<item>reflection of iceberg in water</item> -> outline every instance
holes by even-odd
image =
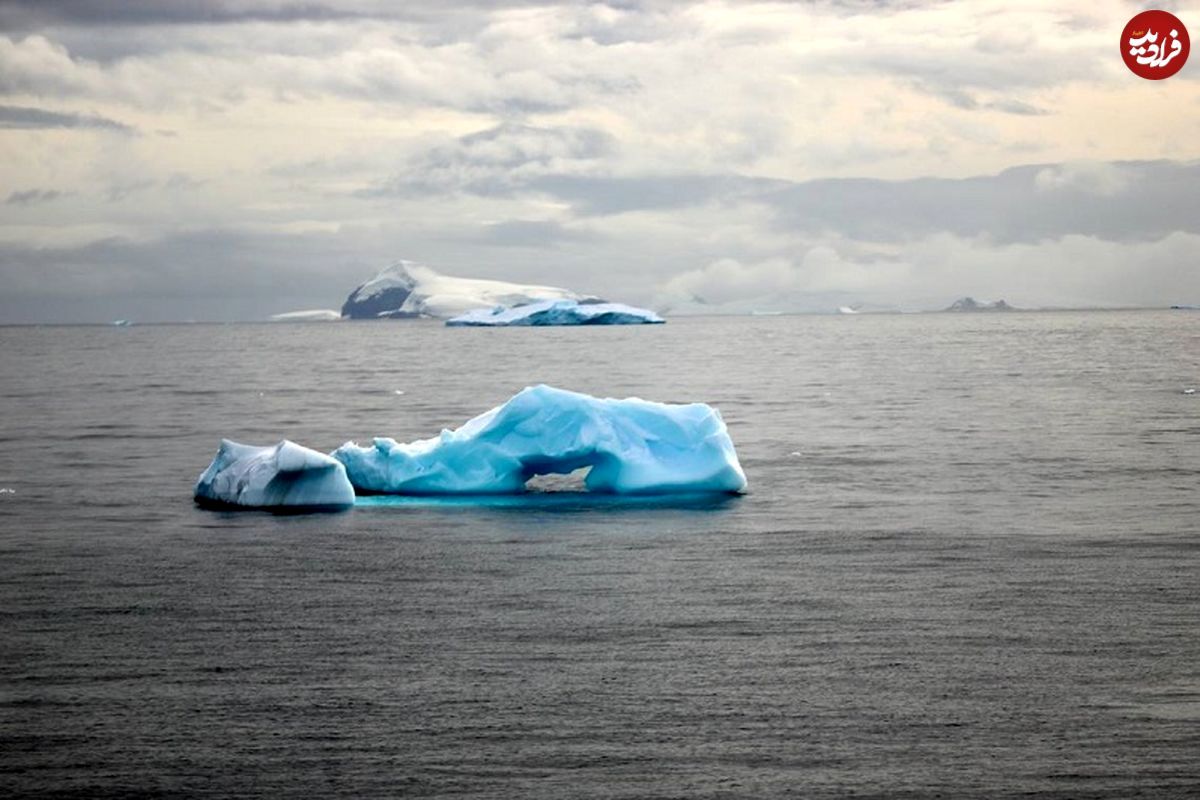
[[[517,511],[529,509],[554,512],[570,512],[600,510],[608,512],[627,511],[668,510],[703,511],[719,509],[739,501],[742,495],[725,492],[680,492],[664,494],[644,494],[636,495],[573,491],[534,492],[518,494],[458,495],[419,495],[373,494],[358,497],[355,504],[356,509],[425,508],[480,508]]]
[[[361,492],[427,495],[523,493],[531,476],[546,474],[564,474],[590,467],[584,482],[589,491],[622,494],[666,494],[684,492],[741,492],[747,484],[724,423],[716,410],[704,404],[672,405],[636,399],[602,399],[544,386],[527,388],[504,404],[434,438],[403,444],[389,438],[378,438],[367,448],[348,442],[332,454],[344,464],[351,482]]]

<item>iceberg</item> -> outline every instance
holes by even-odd
[[[427,266],[411,261],[401,260],[383,269],[370,280],[356,288],[348,297],[341,309],[342,316],[357,319],[429,317],[447,319],[474,309],[490,309],[499,305],[511,306],[544,300],[579,300],[596,299],[563,288],[533,285],[525,285],[493,280],[461,278],[442,275]]]
[[[275,322],[321,322],[338,321],[343,318],[339,311],[331,309],[308,309],[275,314],[270,316],[270,321]]]
[[[605,399],[540,385],[526,388],[505,403],[440,436],[405,444],[390,438],[376,438],[369,447],[348,442],[334,452],[355,488],[362,493],[435,495],[521,493],[530,477],[543,474],[567,474],[582,468],[590,468],[584,482],[589,491],[622,494],[658,494],[700,492],[738,493],[746,488],[746,480],[724,422],[716,409],[701,403],[681,405],[652,402],[639,399]]]
[[[623,304],[599,301],[551,300],[525,304],[509,308],[501,306],[491,309],[479,309],[451,318],[446,322],[446,326],[469,327],[540,326],[661,324],[666,321],[655,312]]]
[[[1002,299],[992,302],[980,302],[971,297],[967,296],[957,300],[944,310],[947,312],[1003,312],[1017,310]]]
[[[226,439],[221,442],[216,457],[200,477],[194,489],[196,503],[214,507],[287,508],[297,510],[315,510],[348,508],[354,504],[355,494],[342,463],[329,456],[285,440],[273,446],[261,447],[237,443]]]

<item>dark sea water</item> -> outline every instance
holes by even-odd
[[[1,328],[0,344],[0,796],[378,796],[514,798],[917,797],[1180,797],[1200,795],[1200,391],[1200,314],[1183,312],[674,319],[662,327],[469,330],[424,323]],[[288,437],[321,450],[376,434],[411,440],[457,425],[535,381],[602,395],[714,403],[724,414],[751,484],[748,496],[711,505],[598,502],[570,495],[513,504],[378,504],[316,517],[203,511],[193,506],[190,490],[223,436],[259,444]]]

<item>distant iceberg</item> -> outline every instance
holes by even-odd
[[[445,323],[449,326],[474,327],[602,325],[662,324],[666,321],[653,311],[617,303],[599,301],[551,300],[525,304],[509,308],[501,306],[491,309],[479,309],[451,318]]]
[[[403,259],[383,269],[370,280],[355,289],[342,306],[341,315],[353,319],[370,319],[426,317],[447,319],[475,309],[491,309],[497,306],[511,306],[545,300],[583,300],[596,299],[563,288],[533,285],[525,285],[492,280],[460,278],[443,275],[424,265]]]
[[[194,489],[195,500],[202,505],[222,507],[228,506],[254,508],[312,510],[348,508],[354,504],[355,493],[342,464],[336,459],[286,440],[272,446],[259,447],[222,440],[218,453],[210,465],[200,477]]]
[[[496,494],[524,492],[526,481],[538,474],[566,474],[590,466],[584,485],[591,491],[624,494],[661,494],[679,492],[741,492],[747,483],[720,412],[705,404],[672,405],[636,399],[603,399],[541,385],[525,389],[502,405],[436,437],[405,444],[389,438],[377,438],[365,448],[349,442],[332,453],[345,466],[350,482],[361,492],[405,494]]]
[[[269,319],[274,322],[291,322],[338,321],[343,318],[339,311],[331,309],[312,309],[288,312],[272,315]]]
[[[973,298],[968,296],[959,299],[943,310],[947,312],[1003,312],[1016,310],[1003,299],[997,300],[993,302],[983,302],[977,301]]]

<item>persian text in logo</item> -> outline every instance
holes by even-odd
[[[1132,72],[1145,79],[1160,80],[1173,76],[1182,68],[1190,53],[1190,40],[1187,29],[1180,20],[1171,13],[1159,10],[1148,10],[1135,15],[1124,27],[1121,37],[1121,51],[1124,62]]]

